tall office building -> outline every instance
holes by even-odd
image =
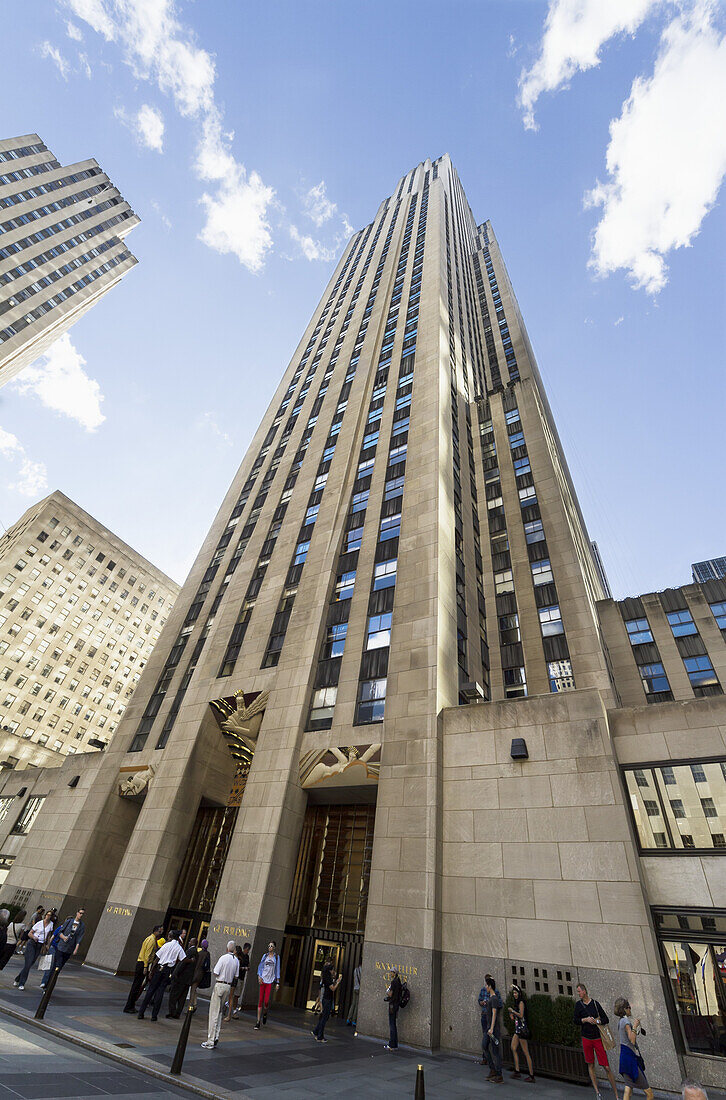
[[[572,995],[579,979],[605,1003],[629,995],[648,1021],[651,1080],[673,1087],[695,1051],[700,1075],[722,1075],[722,1055],[708,1022],[720,957],[721,847],[686,848],[671,830],[667,855],[687,861],[676,876],[649,850],[623,770],[645,761],[653,788],[658,761],[680,769],[689,753],[726,761],[717,614],[726,594],[690,595],[713,656],[711,679],[694,680],[674,641],[632,652],[628,625],[640,610],[611,603],[585,527],[538,370],[492,226],[476,223],[450,159],[445,156],[409,171],[369,224],[350,240],[207,537],[105,759],[77,757],[19,794],[16,779],[3,784],[8,845],[27,820],[27,799],[47,798],[7,877],[8,900],[53,897],[69,909],[82,898],[94,925],[87,961],[124,972],[132,968],[140,939],[160,917],[206,933],[215,952],[232,936],[251,940],[256,958],[272,936],[282,947],[281,1001],[305,1008],[315,1001],[325,952],[345,976],[337,997],[344,1007],[358,961],[364,969],[357,1029],[368,1035],[388,1034],[383,995],[391,966],[407,974],[414,995],[400,1025],[404,1042],[472,1051],[481,1043],[475,1000],[487,970],[534,993]],[[699,1025],[685,1022],[677,1056],[665,998],[697,968],[699,944],[711,960],[706,998],[694,977]],[[708,814],[726,812],[716,768],[709,768]],[[673,905],[689,924],[689,954],[675,946]],[[691,836],[700,844],[723,831],[701,823]],[[51,821],[57,864],[49,871],[45,850]],[[77,839],[104,836],[103,859]],[[661,660],[672,667],[669,695],[655,667]],[[688,1017],[692,1004],[673,995],[673,1012]],[[698,638],[680,647],[703,658]]]
[[[180,587],[61,492],[55,491],[28,510],[0,539],[0,768],[14,769],[59,765],[65,755],[107,748],[154,648]]]
[[[94,159],[88,159],[63,168],[36,134],[0,140],[0,386],[6,383],[42,354],[138,262],[122,241],[139,219]]]
[[[716,557],[692,565],[692,573],[694,582],[703,582],[714,579],[722,579],[726,578],[726,557]]]

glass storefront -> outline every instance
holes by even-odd
[[[689,1052],[726,1058],[726,910],[654,910],[655,922],[669,984],[678,1018],[685,1047]]]

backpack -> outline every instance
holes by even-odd
[[[410,1000],[410,991],[408,987],[406,982],[404,981],[402,985],[400,1001],[400,1008],[405,1008]]]
[[[209,954],[207,957],[204,961],[203,968],[203,974],[198,986],[199,989],[206,989],[211,987],[211,964]]]

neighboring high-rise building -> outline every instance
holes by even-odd
[[[180,589],[175,583],[58,490],[30,508],[0,539],[0,769],[60,765],[65,755],[105,748],[116,730]]]
[[[358,1031],[386,1035],[385,989],[392,966],[406,973],[414,996],[399,1024],[404,1042],[472,1052],[482,1041],[474,1005],[486,970],[533,993],[571,996],[581,980],[606,1004],[628,995],[648,1023],[650,1080],[677,1088],[685,1069],[713,1083],[723,1079],[723,989],[717,983],[725,954],[721,836],[726,828],[726,763],[723,640],[719,632],[726,588],[664,598],[662,620],[650,619],[658,645],[629,633],[642,608],[612,604],[582,518],[539,372],[491,224],[477,224],[447,156],[409,171],[369,225],[351,238],[215,520],[111,746],[102,759],[77,757],[20,791],[17,776],[2,785],[7,900],[87,906],[90,964],[131,971],[140,939],[159,917],[207,935],[215,952],[232,936],[252,942],[256,959],[271,937],[282,945],[281,1001],[312,1008],[326,952],[343,975],[338,1002],[346,1005],[356,964],[363,965]],[[681,840],[658,822],[655,855],[626,773],[635,767],[650,788],[676,774],[675,820],[701,802],[703,821]],[[667,615],[692,607],[697,636],[666,635]],[[692,788],[684,771],[706,759],[704,788]],[[105,837],[102,858],[77,837]]]
[[[122,241],[140,220],[94,159],[88,159],[63,168],[36,134],[0,140],[0,386],[6,383],[45,351],[138,262]]]
[[[709,580],[722,579],[726,579],[726,557],[719,557],[692,564],[692,570],[693,580],[697,582],[705,582]]]

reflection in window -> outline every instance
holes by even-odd
[[[642,850],[659,848],[680,851],[687,849],[712,850],[724,848],[723,837],[726,832],[726,760],[647,768],[629,768],[624,771],[632,811]]]
[[[29,799],[16,823],[11,831],[14,834],[24,835],[28,833],[35,821],[45,800],[45,796],[41,797],[33,797]]]
[[[677,939],[667,939],[663,936],[661,941],[665,958],[669,982],[687,1049],[691,1052],[726,1057],[726,948],[724,939],[721,943],[702,943]]]

